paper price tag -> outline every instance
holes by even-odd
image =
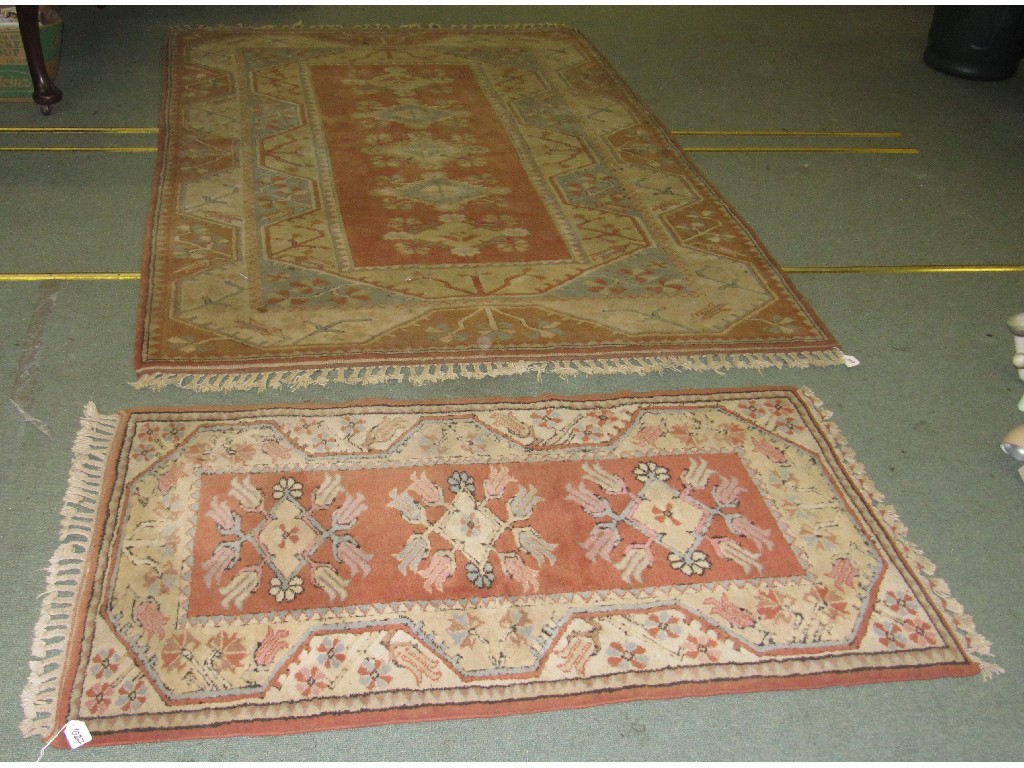
[[[844,362],[846,366],[852,368],[860,365],[860,361],[855,357],[846,353],[843,357],[844,357]]]
[[[68,722],[64,729],[64,734],[69,746],[72,750],[80,747],[90,742],[92,738],[91,734],[84,722],[73,720]]]

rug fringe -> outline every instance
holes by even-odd
[[[518,361],[438,364],[403,366],[335,367],[304,370],[233,373],[143,373],[131,384],[134,388],[159,391],[171,386],[202,393],[274,390],[284,388],[295,390],[335,383],[354,385],[375,385],[407,382],[418,385],[464,380],[477,380],[535,373],[539,381],[546,375],[554,375],[565,380],[581,375],[644,375],[677,372],[723,372],[734,369],[751,369],[755,370],[839,366],[846,364],[840,349],[815,352],[648,357],[557,361]]]
[[[91,543],[95,518],[102,487],[106,458],[119,424],[119,416],[100,415],[91,401],[85,406],[78,433],[72,446],[73,456],[67,487],[62,504],[59,544],[49,563],[46,587],[42,596],[40,617],[34,630],[29,667],[29,677],[21,696],[24,719],[20,725],[23,736],[37,735],[45,739],[55,728],[57,698],[74,607],[77,601]]]
[[[977,630],[974,620],[966,611],[962,604],[953,597],[948,583],[935,575],[937,566],[909,538],[907,528],[893,507],[885,503],[885,498],[867,474],[866,468],[857,459],[856,454],[832,419],[833,414],[825,408],[821,400],[809,388],[800,388],[801,395],[816,414],[825,431],[861,489],[870,501],[878,521],[887,529],[895,544],[920,575],[922,586],[929,592],[935,603],[943,609],[961,640],[962,645],[967,655],[979,668],[982,678],[987,681],[1004,672],[1003,668],[981,657],[993,655],[991,643]]]

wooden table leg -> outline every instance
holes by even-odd
[[[62,92],[52,82],[47,72],[42,50],[38,20],[38,6],[16,6],[19,29],[34,90],[33,97],[34,102],[39,105],[44,116],[50,114],[51,106],[62,99]]]

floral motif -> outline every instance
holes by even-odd
[[[902,625],[889,620],[875,622],[872,626],[872,630],[883,647],[890,648],[902,648],[906,647],[908,640]]]
[[[318,654],[317,661],[323,667],[329,669],[339,666],[346,658],[346,646],[339,638],[324,638],[316,649]]]
[[[272,490],[273,498],[279,500],[285,498],[299,500],[304,486],[293,478],[287,477],[275,484]]]
[[[213,636],[208,643],[210,654],[207,662],[211,668],[219,672],[236,669],[242,666],[247,659],[248,651],[239,633],[223,631]]]
[[[327,688],[327,679],[325,674],[322,669],[316,666],[303,666],[296,671],[294,676],[298,683],[300,696],[311,697],[317,695]]]
[[[681,635],[685,625],[676,613],[662,612],[648,614],[644,622],[644,631],[652,638],[656,640],[675,640]]]
[[[909,592],[897,592],[890,590],[886,592],[883,599],[883,603],[887,609],[891,611],[896,615],[901,617],[908,616],[915,616],[917,613],[917,602]]]
[[[607,654],[608,662],[613,668],[628,669],[643,669],[650,663],[646,655],[646,648],[632,641],[615,641],[610,643]]]
[[[412,482],[404,492],[391,491],[389,507],[398,510],[406,522],[424,529],[410,536],[401,552],[395,555],[401,574],[416,573],[425,579],[424,586],[429,590],[443,590],[445,584],[455,573],[457,556],[464,559],[466,580],[480,590],[492,588],[497,574],[491,558],[496,558],[502,573],[527,591],[537,591],[539,570],[528,566],[522,555],[527,555],[539,566],[555,563],[554,549],[558,546],[543,539],[533,527],[524,525],[541,501],[533,486],[516,486],[507,468],[494,464],[482,484],[482,498],[477,498],[477,482],[467,470],[456,470],[449,475],[446,482],[451,498],[424,473],[412,475]],[[510,533],[518,549],[511,551],[497,551],[494,544],[506,533]],[[431,555],[431,535],[440,536],[452,546],[451,550],[436,551]],[[494,511],[504,502],[504,518]]]
[[[372,658],[365,658],[358,670],[360,683],[368,690],[374,690],[380,687],[386,687],[392,682],[394,678],[392,674],[392,665],[388,662],[382,659]]]
[[[290,601],[303,591],[303,580],[296,575],[285,580],[275,576],[270,579],[269,590],[270,595],[278,602]]]
[[[161,659],[164,667],[174,672],[185,671],[195,661],[197,650],[200,646],[200,641],[188,631],[184,630],[173,634],[164,644],[161,653]]]
[[[115,676],[121,664],[121,657],[112,649],[105,649],[95,654],[92,658],[92,663],[89,670],[90,677],[103,679],[110,678]]]
[[[583,464],[584,481],[577,486],[567,485],[567,498],[579,504],[596,522],[586,540],[581,543],[589,560],[613,562],[626,582],[643,583],[645,571],[654,564],[654,550],[661,549],[670,567],[689,577],[700,577],[714,566],[708,554],[698,547],[706,542],[721,560],[737,562],[746,572],[762,567],[760,561],[762,552],[773,547],[772,533],[755,525],[738,509],[740,496],[746,490],[735,477],[721,475],[718,483],[710,484],[714,474],[704,459],[692,459],[688,469],[679,476],[678,485],[672,485],[670,472],[666,467],[652,460],[639,462],[631,473],[642,488],[633,491],[626,480],[596,465]],[[708,537],[711,524],[720,519],[731,536]],[[639,543],[626,543],[627,532],[641,538]],[[750,542],[754,548],[746,547],[742,542]]]
[[[698,635],[688,635],[685,641],[683,655],[687,658],[700,663],[713,663],[719,661],[721,654],[717,637],[711,633],[702,633]]]
[[[140,677],[123,683],[118,689],[116,704],[123,713],[129,713],[137,710],[145,704],[146,700],[147,686],[145,680]]]
[[[240,609],[261,586],[264,567],[270,571],[265,593],[279,604],[293,603],[311,585],[336,601],[344,600],[351,578],[369,573],[372,555],[364,553],[350,532],[367,508],[363,494],[352,495],[345,490],[338,475],[326,474],[318,485],[310,489],[310,501],[303,503],[304,484],[292,476],[281,477],[271,487],[272,502],[268,503],[263,492],[246,476],[234,479],[227,499],[215,496],[206,512],[223,539],[201,565],[206,585],[212,587],[228,580],[219,590],[224,608],[232,604]],[[263,565],[238,568],[244,547],[257,553]],[[316,554],[328,543],[335,563],[323,562]],[[258,522],[243,525],[243,513],[258,513]],[[338,571],[339,565],[347,571],[348,579]]]
[[[113,702],[115,688],[111,683],[104,681],[92,685],[86,692],[86,708],[89,713],[94,716],[103,714]]]
[[[482,565],[475,562],[469,562],[466,566],[466,571],[467,577],[472,584],[478,588],[483,589],[491,587],[494,581],[495,575],[493,567],[490,562],[484,562]]]
[[[934,645],[939,641],[932,625],[928,622],[912,616],[904,620],[902,628],[911,642],[920,645]]]

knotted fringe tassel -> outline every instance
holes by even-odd
[[[34,632],[28,681],[21,695],[24,719],[20,725],[23,736],[38,735],[46,739],[55,729],[56,708],[73,613],[79,594],[92,537],[107,456],[119,423],[119,417],[100,415],[92,402],[85,407],[78,434],[73,444],[73,460],[61,511],[60,543],[50,561],[45,591],[42,595],[41,614]]]
[[[977,630],[973,619],[953,596],[947,582],[935,576],[936,567],[917,546],[909,540],[907,528],[868,476],[864,467],[857,459],[854,452],[831,419],[832,415],[810,389],[801,389],[801,393],[806,402],[816,411],[817,418],[868,500],[876,514],[876,520],[885,528],[905,559],[921,577],[920,581],[935,603],[944,610],[969,658],[978,666],[982,678],[987,681],[1004,672],[1003,668],[981,657],[993,655],[990,642]]]
[[[461,380],[476,380],[534,373],[540,381],[545,375],[554,375],[564,380],[578,376],[623,374],[643,375],[693,371],[722,373],[731,369],[750,369],[754,370],[837,366],[846,364],[842,351],[835,349],[816,352],[722,355],[706,355],[551,361],[521,361],[433,364],[405,366],[333,367],[302,370],[237,373],[144,373],[131,385],[137,389],[162,390],[169,386],[205,393],[239,391],[262,391],[286,388],[292,391],[335,383],[354,385],[375,385],[407,382],[418,385]]]

